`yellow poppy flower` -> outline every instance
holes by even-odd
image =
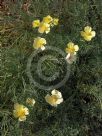
[[[91,30],[93,29],[89,26],[86,26],[84,29],[84,31],[81,31],[81,36],[87,41],[91,41],[91,40],[94,36],[95,38],[96,32]]]
[[[36,50],[37,49],[41,48],[43,50],[46,48],[44,47],[46,43],[46,40],[44,38],[38,37],[34,39],[34,43],[33,46]]]
[[[26,120],[26,116],[30,113],[29,112],[28,108],[23,105],[17,103],[13,105],[15,106],[14,107],[13,114],[16,119],[17,117],[19,121],[25,121]]]
[[[43,18],[43,22],[48,23],[48,24],[52,22],[53,18],[49,15]]]
[[[31,98],[27,98],[26,101],[26,103],[32,106],[34,106],[35,102],[35,100]]]
[[[41,22],[41,23],[38,30],[39,33],[44,33],[45,31],[46,34],[50,32],[50,25],[47,23]]]
[[[57,18],[53,18],[52,25],[58,25],[59,19]]]
[[[74,54],[74,56],[79,49],[78,45],[76,45],[72,42],[70,42],[67,44],[66,53],[70,54]]]
[[[39,27],[40,23],[40,20],[34,20],[32,23],[33,28]]]
[[[52,89],[51,95],[47,94],[45,97],[46,102],[50,104],[50,105],[55,107],[59,104],[63,102],[63,100],[61,92],[59,92],[59,91],[54,89],[53,91]]]

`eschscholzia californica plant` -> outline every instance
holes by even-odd
[[[42,22],[50,24],[53,20],[53,18],[49,15],[45,17],[44,17]]]
[[[39,49],[44,50],[45,49],[46,41],[44,38],[38,37],[34,39],[33,47],[36,49],[37,49],[41,48]]]
[[[45,17],[44,17],[40,23],[40,20],[34,20],[32,23],[33,28],[37,28],[38,26],[38,32],[42,34],[44,33],[48,34],[50,31],[50,27],[52,26],[53,28],[54,25],[58,25],[58,23],[59,19],[57,18],[53,18],[49,15]]]
[[[32,23],[33,28],[39,27],[40,23],[40,20],[34,20]]]
[[[36,101],[32,98],[27,98],[26,101],[27,104],[31,106],[34,106],[35,102]]]
[[[84,31],[81,31],[81,36],[87,41],[91,41],[93,37],[94,38],[96,34],[96,32],[91,30],[93,29],[89,26],[86,26],[84,29]]]
[[[72,42],[70,42],[67,44],[66,53],[70,54],[68,53],[73,54],[74,54],[74,56],[79,49],[78,45],[76,45]]]
[[[50,105],[55,107],[61,103],[63,102],[63,100],[61,92],[59,92],[59,91],[54,89],[53,91],[52,89],[51,95],[47,94],[45,97],[46,102],[50,104]]]
[[[45,33],[46,33],[46,34],[50,32],[50,24],[43,22],[41,22],[38,29],[38,32],[42,34]]]
[[[17,117],[19,121],[25,121],[26,120],[26,116],[30,113],[29,112],[28,108],[21,104],[16,103],[15,105],[14,103],[14,107],[13,114],[16,119]]]
[[[66,59],[69,64],[72,64],[76,59],[76,53],[79,49],[78,45],[76,45],[72,42],[69,42],[67,45],[66,52],[67,54]]]
[[[52,25],[52,26],[57,25],[58,25],[59,19],[58,18],[53,18]]]

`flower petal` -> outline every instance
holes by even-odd
[[[46,49],[45,48],[43,45],[41,48],[42,51]]]
[[[29,111],[28,108],[24,107],[25,115],[29,115]]]
[[[23,117],[19,117],[19,121],[25,121],[26,120],[26,116],[21,116]]]
[[[54,95],[55,95],[59,98],[63,98],[62,97],[61,91],[60,93],[59,91],[54,89],[55,90],[52,90],[51,94]]]
[[[90,26],[86,26],[84,29],[85,32],[87,33],[91,32],[92,28]]]
[[[75,45],[74,47],[75,51],[78,51],[79,49],[78,45]]]
[[[84,37],[85,36],[85,32],[83,31],[81,31],[81,36]]]
[[[95,38],[96,33],[97,32],[93,31],[91,33],[93,38],[94,36]]]
[[[61,98],[57,100],[56,103],[57,104],[59,104],[63,102],[63,98]]]
[[[86,36],[83,38],[87,41],[91,41],[92,37],[93,36]]]
[[[16,118],[18,118],[18,114],[16,110],[13,110],[13,116]]]
[[[49,100],[51,97],[48,93],[45,97],[46,102],[50,103],[49,102]]]
[[[74,46],[74,43],[73,42],[69,42],[67,45],[69,48]]]
[[[50,27],[48,27],[45,32],[46,34],[50,32]]]

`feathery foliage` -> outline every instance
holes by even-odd
[[[5,0],[1,2],[0,21],[0,86],[0,135],[3,136],[66,136],[102,136],[102,87],[101,89],[102,82],[102,54],[101,50],[102,46],[101,37],[102,36],[101,29],[102,20],[101,7],[101,0],[45,0],[13,0],[15,1],[9,0],[10,1]],[[35,85],[31,84],[27,75],[26,69],[29,56],[31,55],[34,49],[32,47],[33,43],[33,39],[37,36],[37,31],[32,29],[32,21],[35,19],[40,19],[47,15],[51,15],[59,18],[59,25],[52,29],[48,35],[44,35],[47,41],[49,46],[60,48],[61,50],[65,51],[66,45],[68,42],[73,41],[79,45],[80,49],[78,53],[77,59],[76,63],[71,65],[69,80],[60,88],[58,88],[61,92],[63,94],[64,102],[56,108],[49,106],[44,99],[45,96],[49,91],[37,88]],[[60,72],[60,80],[65,73],[65,65],[63,61],[58,54],[51,52],[45,51],[42,53],[33,60],[32,69],[33,74],[35,74],[37,82],[39,79],[34,72],[36,68],[39,57],[48,54],[55,56],[60,59],[60,63],[54,63],[49,59],[44,62],[42,67],[44,75],[49,76],[53,75],[54,71]],[[27,97],[32,97],[36,100],[36,104],[33,108],[29,107],[30,113],[25,122],[19,122],[13,117],[12,112],[14,107],[14,103],[18,102],[24,104]],[[96,32],[96,37],[90,42],[86,42],[81,40],[80,31],[87,25],[91,26]],[[45,85],[47,84],[43,82]]]

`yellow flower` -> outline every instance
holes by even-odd
[[[38,37],[34,39],[34,42],[33,47],[36,49],[42,48],[40,49],[44,50],[45,49],[44,45],[46,44],[46,40],[44,38]]]
[[[45,31],[46,34],[50,32],[50,25],[48,23],[42,22],[41,23],[38,30],[39,33],[44,33]]]
[[[72,42],[70,42],[67,44],[66,53],[70,54],[74,54],[74,56],[79,49],[78,45],[76,45]]]
[[[61,92],[59,92],[59,91],[54,89],[53,91],[52,89],[51,95],[47,94],[45,97],[46,102],[50,104],[50,105],[55,107],[59,104],[63,102],[63,100]]]
[[[32,25],[34,28],[39,27],[40,23],[40,20],[34,20],[32,23]]]
[[[48,24],[52,22],[53,18],[49,15],[43,18],[43,22],[48,23]]]
[[[32,106],[34,106],[35,102],[35,100],[31,98],[27,98],[26,103]]]
[[[91,40],[94,36],[95,38],[96,32],[91,30],[93,29],[89,26],[86,26],[84,29],[84,31],[81,31],[81,36],[87,41],[91,41]]]
[[[17,117],[19,121],[25,121],[26,120],[26,116],[30,113],[29,112],[28,108],[23,105],[17,103],[13,105],[15,106],[14,107],[13,114],[16,119]]]
[[[53,26],[54,25],[58,25],[59,19],[57,18],[53,18],[52,25]]]

